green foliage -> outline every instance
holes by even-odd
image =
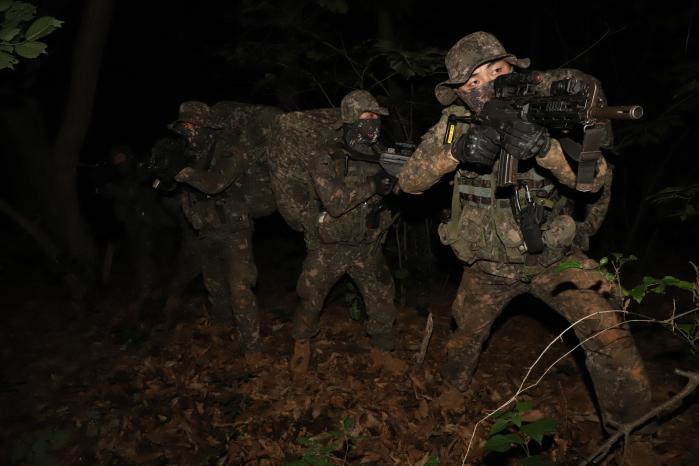
[[[304,448],[304,452],[300,458],[284,462],[284,466],[332,466],[336,451],[344,457],[350,449],[354,448],[353,443],[357,438],[351,435],[350,431],[354,428],[355,423],[352,418],[347,417],[340,422],[339,428],[310,437],[299,437],[296,442]]]
[[[21,1],[5,0],[0,0],[0,14],[3,20],[0,24],[0,70],[7,68],[14,69],[14,65],[19,64],[19,58],[34,59],[40,55],[46,53],[47,44],[38,41],[62,26],[63,22],[50,16],[43,16],[36,19],[36,7],[29,3]]]
[[[648,200],[662,209],[666,218],[679,218],[682,222],[699,215],[699,183],[693,183],[688,185],[667,187],[648,197]]]
[[[343,14],[347,13],[348,9],[348,2],[344,0],[317,0],[317,4],[322,8],[334,13]]]
[[[10,459],[13,464],[24,464],[32,466],[49,466],[57,463],[56,458],[54,456],[55,452],[66,447],[70,440],[71,434],[68,430],[49,428],[44,428],[22,435],[11,449]]]
[[[330,301],[334,301],[340,299],[348,306],[348,311],[351,318],[356,321],[359,321],[363,319],[365,315],[365,306],[361,294],[355,284],[351,281],[347,280],[338,285],[331,293],[328,299]]]
[[[546,459],[538,455],[530,455],[529,445],[533,441],[541,446],[545,436],[555,431],[558,421],[546,418],[531,422],[523,421],[524,415],[532,410],[533,406],[529,401],[518,402],[513,410],[501,412],[494,416],[494,421],[489,432],[485,447],[485,451],[504,453],[516,446],[521,448],[527,457],[520,459],[520,463],[525,466],[547,465],[551,464]]]
[[[397,47],[384,41],[378,41],[374,43],[374,54],[369,60],[381,59],[385,60],[391,70],[392,70],[403,78],[408,79],[418,76],[429,76],[434,74],[443,67],[444,51],[436,48],[428,48],[420,50],[412,51]]]

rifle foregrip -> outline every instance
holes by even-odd
[[[643,107],[636,105],[630,105],[626,106],[610,106],[593,108],[590,112],[590,116],[597,119],[627,119],[635,120],[640,119],[643,115]]]

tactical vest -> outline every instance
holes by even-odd
[[[222,192],[211,195],[192,189],[186,190],[183,194],[183,212],[193,228],[203,234],[210,233],[214,231],[239,231],[253,227],[244,197],[243,179],[238,179]],[[201,163],[207,165],[211,171],[215,169],[220,157],[219,153],[224,143],[218,139],[209,150],[206,160]]]
[[[356,245],[373,243],[380,239],[382,233],[391,225],[391,215],[389,211],[381,208],[382,197],[374,194],[372,197],[339,216],[335,218],[326,212],[321,203],[321,212],[318,218],[318,235],[321,242],[327,244],[343,243]],[[338,178],[342,178],[345,185],[351,188],[367,184],[367,179],[378,172],[380,168],[378,164],[350,159],[343,147],[334,144],[326,149],[333,162],[334,172]],[[377,215],[377,223],[373,228],[369,228],[367,221],[370,215]]]
[[[531,201],[543,206],[546,220],[541,226],[545,248],[543,253],[528,258],[527,249],[522,233],[513,213],[513,203],[508,192],[499,191],[496,186],[496,174],[499,166],[497,160],[491,173],[480,174],[463,169],[458,169],[454,175],[451,219],[439,226],[440,239],[443,244],[451,246],[455,254],[467,264],[483,261],[508,264],[535,264],[534,269],[548,265],[564,256],[572,243],[575,233],[575,224],[569,216],[561,214],[563,203],[554,183],[534,161],[519,164],[522,170],[517,178],[528,186]],[[450,114],[462,115],[467,112],[462,106],[452,106],[445,110],[445,118]],[[455,128],[455,140],[468,130],[468,124],[462,123]],[[527,205],[526,191],[520,187],[518,191],[519,202],[523,206]]]

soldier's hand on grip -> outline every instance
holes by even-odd
[[[502,146],[507,152],[517,159],[522,160],[537,156],[545,155],[548,151],[550,147],[550,138],[545,127],[534,123],[518,120],[501,124],[499,128],[502,133]]]
[[[454,158],[460,162],[467,163],[486,168],[492,167],[495,160],[499,153],[500,148],[499,144],[501,137],[497,130],[489,126],[477,125],[472,125],[469,129],[467,133],[461,136],[452,147],[451,151]]]
[[[370,180],[374,187],[376,193],[380,195],[385,196],[391,193],[396,182],[396,178],[387,173],[385,170],[381,169],[381,170],[371,177],[370,176]]]

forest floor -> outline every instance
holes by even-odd
[[[302,255],[262,259],[257,292],[260,300],[264,357],[246,362],[229,331],[207,325],[204,288],[193,286],[183,298],[178,313],[166,316],[159,309],[134,306],[132,292],[116,285],[88,309],[70,307],[57,287],[38,292],[31,279],[4,281],[3,292],[10,307],[1,314],[0,381],[0,464],[37,465],[67,464],[144,465],[461,465],[476,422],[512,396],[530,365],[563,325],[552,312],[529,298],[515,300],[499,320],[484,351],[470,388],[463,393],[442,380],[439,373],[451,324],[449,307],[456,288],[455,278],[441,277],[410,291],[397,319],[398,346],[393,354],[372,350],[362,322],[351,320],[346,288],[333,293],[321,318],[321,334],[313,340],[311,368],[305,380],[293,381],[287,367],[293,345],[289,335],[290,320],[296,301],[294,283]],[[541,447],[532,442],[529,454],[538,454],[557,465],[577,464],[605,441],[580,355],[566,357],[535,387],[518,398],[532,404],[524,423],[545,419],[556,420],[555,432],[544,436]],[[662,423],[653,437],[631,438],[626,448],[624,464],[643,466],[699,464],[699,394],[693,395]],[[680,390],[685,382],[673,369],[696,370],[699,366],[682,341],[663,329],[648,327],[633,329],[652,382],[654,404],[662,403]],[[487,421],[477,430],[467,463],[498,465],[519,464],[526,455],[521,448],[487,456],[483,446],[492,422]],[[425,362],[416,363],[429,312],[433,314],[434,328]],[[622,464],[623,449],[617,448],[602,464]],[[558,342],[548,362],[570,349],[570,342]]]

